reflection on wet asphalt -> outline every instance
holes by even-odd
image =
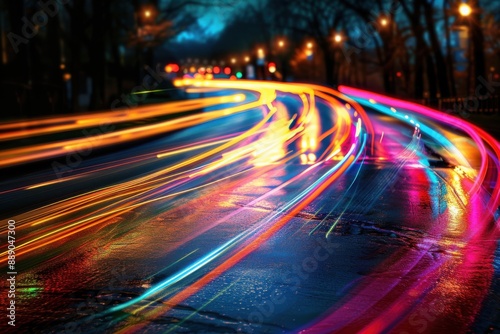
[[[267,83],[257,86],[247,83],[213,81],[219,92],[207,94],[205,98],[222,97],[204,105],[205,113],[195,122],[190,118],[184,128],[126,148],[89,157],[63,179],[54,179],[53,170],[39,170],[1,183],[2,201],[17,224],[17,324],[21,331],[36,328],[40,332],[285,333],[358,333],[435,333],[486,332],[498,329],[499,255],[493,208],[498,206],[497,168],[493,159],[481,150],[495,151],[495,144],[479,132],[474,145],[442,120],[415,110],[395,108],[387,101],[373,101],[358,91],[346,92],[358,102],[322,87]]]

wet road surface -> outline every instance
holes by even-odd
[[[341,93],[317,86],[220,80],[204,82],[186,80],[176,83],[197,97],[192,105],[166,104],[153,108],[155,117],[165,110],[200,108],[202,112],[156,123],[121,127],[89,137],[27,145],[0,151],[6,169],[37,162],[37,171],[6,177],[1,184],[2,232],[7,237],[7,220],[15,220],[16,330],[42,332],[282,333],[287,332],[314,333],[430,333],[493,332],[499,329],[499,265],[497,208],[499,203],[498,164],[499,143],[460,119],[369,93],[341,86]],[[65,127],[23,125],[23,134],[5,126],[6,141],[23,136],[82,130],[82,119],[64,120]],[[118,121],[112,114],[103,119],[84,118],[95,129]],[[2,249],[2,271],[9,272],[7,242]],[[152,110],[133,110],[136,119],[150,119]],[[153,139],[133,142],[135,135],[147,131]],[[100,155],[83,154],[101,146],[109,149]],[[2,306],[10,302],[6,292],[1,295]],[[5,320],[0,326],[12,330]],[[3,292],[9,288],[4,279]]]

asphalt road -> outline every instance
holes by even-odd
[[[52,119],[43,124],[0,124],[8,147],[0,151],[4,170],[11,171],[0,184],[0,205],[2,209],[2,273],[15,279],[15,298],[8,297],[12,281],[2,280],[2,310],[15,300],[15,328],[5,316],[0,327],[19,332],[234,333],[356,333],[491,333],[499,330],[499,260],[497,212],[500,194],[498,166],[500,147],[488,134],[460,119],[378,95],[341,86],[342,93],[318,86],[225,80],[203,81],[184,80],[176,83],[195,96],[191,100],[126,111],[116,114],[76,116],[72,119]],[[164,115],[193,109],[203,111],[162,120]],[[15,239],[8,239],[9,221],[15,221]],[[9,263],[9,244],[15,244],[15,264]],[[37,136],[42,139],[36,143],[21,140]],[[140,123],[130,125],[131,116]]]

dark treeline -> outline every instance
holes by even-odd
[[[253,32],[259,35],[260,42],[276,60],[280,53],[285,54],[294,71],[295,78],[318,80],[334,86],[340,83],[345,83],[379,89],[391,94],[401,94],[420,100],[424,98],[432,100],[460,95],[474,94],[475,89],[483,84],[485,80],[494,80],[498,77],[500,24],[500,7],[497,0],[472,0],[467,2],[472,12],[466,17],[459,12],[462,1],[456,0],[271,0],[253,2],[235,21],[221,37],[220,45],[231,45],[230,40],[237,40],[240,31],[246,32],[246,27],[254,27]],[[247,43],[247,52],[255,52],[255,42]],[[287,48],[281,51],[277,43],[281,40],[286,40]],[[312,43],[311,51],[307,51],[308,43]],[[243,52],[240,46],[233,51]]]
[[[258,49],[264,50],[267,62],[277,62],[281,78],[322,82],[334,86],[342,83],[375,89],[420,100],[425,98],[431,101],[441,98],[474,94],[475,89],[486,81],[497,80],[500,66],[500,7],[496,0],[469,0],[470,15],[461,15],[459,8],[462,1],[454,0],[216,0],[1,0],[0,5],[2,41],[0,45],[2,56],[0,75],[3,118],[92,110],[109,109],[110,101],[138,85],[147,73],[158,71],[157,64],[164,66],[166,62],[200,58],[211,64],[236,57],[242,66],[244,56],[255,62]],[[174,37],[183,32],[204,36],[196,18],[205,13],[235,6],[239,9],[218,36],[201,40],[176,41]]]
[[[1,0],[0,5],[2,62],[0,68],[0,77],[2,105],[2,118],[33,116],[64,112],[77,112],[83,110],[97,110],[109,108],[112,99],[128,91],[139,84],[147,73],[145,65],[156,71],[157,50],[161,49],[163,58],[168,58],[168,48],[160,48],[179,33],[196,27],[198,13],[205,8],[231,6],[231,0],[53,0]]]

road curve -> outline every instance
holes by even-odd
[[[10,268],[7,242],[0,250],[2,271],[16,270],[17,329],[42,328],[40,332],[102,332],[315,333],[418,333],[492,331],[498,328],[498,210],[500,199],[500,144],[483,130],[459,118],[409,102],[349,87],[336,90],[318,85],[254,81],[180,79],[174,85],[192,95],[192,99],[121,111],[51,118],[37,121],[0,124],[0,141],[6,144],[0,152],[0,168],[24,168],[36,163],[38,170],[4,179],[0,184],[0,202],[5,209],[2,221],[15,220],[15,268]],[[2,235],[9,234],[7,222],[0,227]],[[6,294],[1,294],[2,306],[10,303]]]

